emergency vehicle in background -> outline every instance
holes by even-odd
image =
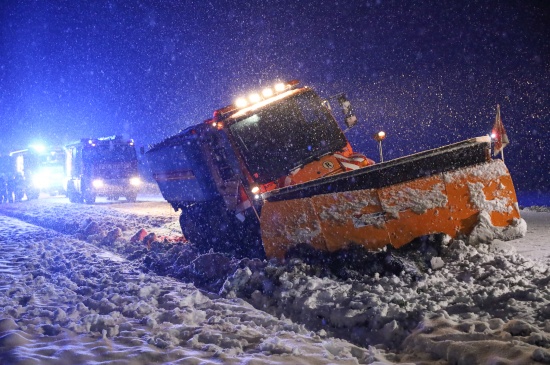
[[[5,203],[22,201],[26,194],[27,188],[22,169],[23,157],[21,156],[13,155],[9,154],[0,156],[0,202]],[[30,192],[30,199],[35,198],[35,196]]]
[[[138,170],[138,160],[133,140],[117,136],[98,138],[85,138],[65,146],[66,152],[66,186],[68,199],[74,203],[84,202],[88,204],[94,204],[97,196],[104,196],[111,200],[118,200],[121,196],[130,202],[135,202],[142,182]]]
[[[26,149],[10,152],[9,156],[11,164],[10,178],[14,179],[15,188],[14,189],[15,200],[20,201],[26,196],[29,200],[38,198],[41,192],[48,193],[51,195],[64,194],[64,165],[65,157],[64,150],[60,147],[48,147],[41,145],[34,145]]]
[[[64,182],[65,172],[65,151],[61,146],[49,147],[34,146],[34,151],[35,149],[36,167],[34,172],[32,175],[32,185],[39,190],[52,196],[61,195],[65,195],[65,186]]]
[[[163,196],[176,211],[181,209],[180,224],[185,237],[204,251],[211,249],[229,252],[242,256],[264,256],[282,258],[291,247],[304,243],[320,250],[336,251],[354,243],[370,249],[379,249],[387,245],[398,248],[423,235],[445,233],[454,238],[471,232],[485,211],[490,217],[492,225],[503,228],[516,224],[520,218],[513,182],[503,161],[490,159],[491,142],[489,137],[480,137],[378,164],[353,150],[333,115],[329,103],[308,87],[298,87],[298,81],[278,84],[246,99],[239,99],[235,104],[215,111],[213,118],[188,128],[152,146],[146,154],[151,170]],[[356,122],[348,100],[342,94],[338,100],[343,109],[348,129]]]

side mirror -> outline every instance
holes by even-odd
[[[140,146],[140,154],[143,155],[144,155],[145,151],[145,150],[144,146]]]
[[[346,98],[345,94],[341,93],[337,98],[338,101],[341,107],[345,117],[345,123],[348,128],[350,128],[354,126],[357,122],[357,118],[354,114],[351,105],[350,101]]]
[[[331,105],[330,104],[328,100],[323,100],[321,103],[321,105],[327,109],[327,110],[332,111]]]

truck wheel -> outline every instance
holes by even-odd
[[[69,191],[67,194],[70,202],[73,203],[82,203],[83,201],[82,196],[78,193],[74,191]]]
[[[253,258],[266,259],[265,252],[261,238],[260,225],[258,220],[254,213],[250,210],[245,213],[246,220],[243,223],[235,218],[233,220],[233,231],[237,239],[232,242],[236,242],[235,249],[239,256]]]
[[[21,191],[17,191],[16,193],[15,191],[15,201],[18,202],[22,201],[25,194]]]
[[[29,200],[38,199],[40,192],[38,189],[34,189],[30,188],[31,189],[27,189],[26,192],[27,200]]]
[[[136,202],[137,198],[137,194],[135,193],[130,194],[126,195],[126,200],[129,202]],[[117,199],[118,201],[118,198]]]
[[[186,239],[194,245],[199,251],[204,252],[208,251],[210,247],[208,239],[205,234],[204,229],[199,221],[200,219],[193,218],[191,212],[183,208],[179,219],[182,232]]]
[[[73,182],[69,181],[67,184],[67,190],[66,194],[69,199],[70,203],[80,203],[82,202],[82,198],[81,194],[77,192],[74,186]]]
[[[189,219],[183,219],[180,215],[180,225],[183,224],[182,232],[187,240],[191,242],[201,253],[205,253],[211,250],[230,254],[234,254],[235,253],[228,249],[227,240],[225,235],[211,225],[188,220]]]
[[[96,195],[92,193],[86,193],[83,199],[86,204],[94,204],[96,199]]]
[[[180,224],[183,233],[186,238],[197,247],[200,252],[206,252],[212,249],[218,252],[222,252],[231,253],[228,247],[231,242],[231,239],[228,234],[230,227],[223,214],[224,211],[221,205],[211,202],[199,203],[189,207],[183,208],[180,217]]]
[[[206,252],[212,249],[218,252],[224,252],[239,257],[264,258],[265,256],[259,233],[259,223],[253,221],[252,217],[248,217],[244,224],[240,222],[223,208],[223,203],[215,202],[209,202],[207,203],[200,203],[189,207],[183,208],[180,217],[180,224],[183,234],[191,243],[195,245],[200,252]]]

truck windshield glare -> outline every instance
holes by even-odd
[[[242,156],[250,171],[256,174],[258,183],[267,183],[287,174],[295,168],[323,155],[340,150],[346,146],[347,142],[336,122],[328,110],[322,106],[321,99],[312,90],[267,106],[256,113],[238,121],[230,126],[230,132],[240,146],[242,152]]]

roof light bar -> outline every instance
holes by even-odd
[[[281,92],[285,91],[286,87],[287,86],[283,83],[279,83],[275,85],[275,91],[277,92]]]
[[[249,94],[249,98],[250,102],[254,104],[262,100],[262,99],[259,93],[254,93],[250,95]]]
[[[242,97],[236,100],[235,105],[238,108],[242,108],[247,106],[248,104],[248,102],[246,98]]]
[[[276,95],[291,89],[299,83],[297,80],[292,80],[292,81],[284,83],[281,82],[276,84],[271,88],[265,88],[261,93],[253,93],[248,96],[248,98],[242,97],[238,98],[234,103],[235,107],[240,109],[270,98]]]

